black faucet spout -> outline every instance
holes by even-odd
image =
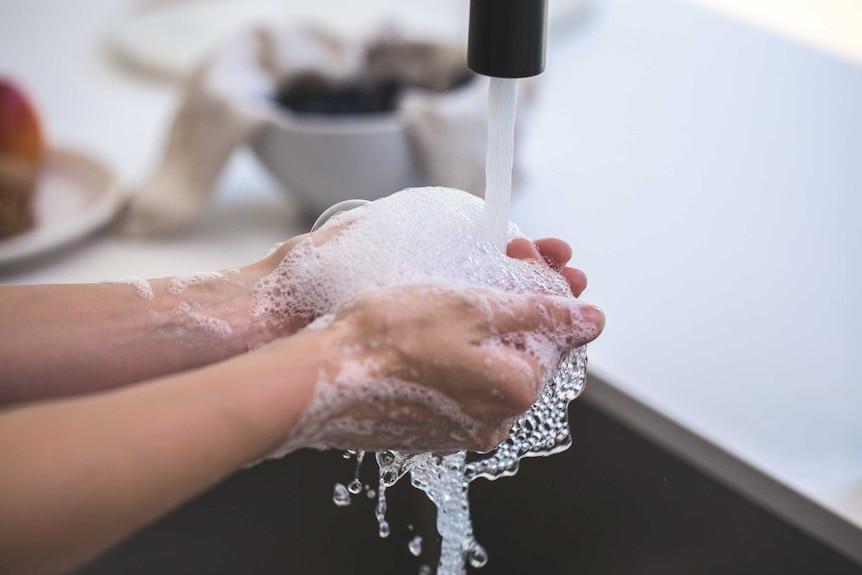
[[[544,70],[547,32],[547,0],[471,0],[468,45],[468,67],[475,72],[487,76],[505,78],[523,78],[540,74]]]

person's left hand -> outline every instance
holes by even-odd
[[[533,241],[525,238],[516,238],[507,245],[507,255],[515,259],[543,261],[565,278],[574,296],[578,298],[587,286],[587,277],[580,269],[566,266],[572,256],[572,248],[564,241],[557,238],[546,238]],[[243,269],[251,272],[252,277],[259,279],[274,270],[293,248],[312,235],[308,233],[296,236],[284,242],[264,259]],[[315,318],[264,318],[266,324],[282,326],[270,334],[276,337],[282,337],[295,333]],[[324,243],[339,233],[339,227],[323,227],[315,233],[314,240],[316,245]]]

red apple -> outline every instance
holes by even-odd
[[[36,112],[29,99],[23,91],[8,79],[0,78],[0,156],[11,156],[32,164],[40,164],[44,151],[44,144],[40,123]]]
[[[0,77],[0,238],[16,235],[34,226],[32,199],[44,153],[44,142],[38,118],[34,108],[25,94],[13,82]]]

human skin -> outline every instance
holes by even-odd
[[[274,339],[290,335],[304,326],[310,318],[294,318],[285,322],[268,317],[251,318],[248,312],[250,288],[256,281],[273,271],[287,252],[308,235],[301,235],[287,241],[266,258],[210,281],[189,287],[178,296],[167,292],[170,277],[149,281],[155,296],[152,300],[143,300],[132,286],[106,283],[23,286],[0,286],[0,308],[3,314],[0,330],[0,406],[29,401],[75,395],[114,388],[213,363],[248,351]],[[522,259],[546,259],[567,278],[575,296],[579,296],[587,284],[581,270],[564,266],[572,254],[566,242],[552,238],[534,242],[524,239],[513,240],[508,249],[508,255]],[[195,313],[225,321],[233,328],[228,336],[214,334],[196,325],[192,318],[176,311],[184,302],[195,304]]]
[[[482,433],[465,442],[472,448],[491,448],[512,417],[524,411],[536,397],[545,372],[534,358],[513,346],[484,347],[476,344],[494,336],[522,329],[551,330],[565,335],[565,345],[580,345],[597,336],[604,325],[601,312],[572,298],[495,294],[490,308],[476,304],[490,295],[482,290],[416,286],[363,296],[339,312],[326,328],[297,332],[301,320],[277,324],[241,321],[243,297],[239,285],[221,281],[184,296],[200,298],[200,310],[221,311],[237,328],[216,352],[204,345],[187,345],[190,326],[166,324],[150,332],[159,335],[153,344],[135,339],[135,329],[152,329],[150,309],[161,297],[145,301],[126,285],[73,286],[48,286],[31,295],[26,287],[0,292],[0,306],[10,311],[2,341],[19,331],[9,327],[11,320],[24,323],[1,364],[23,378],[45,377],[49,383],[26,395],[30,387],[15,387],[11,396],[24,403],[0,413],[0,573],[58,573],[80,565],[124,537],[288,440],[299,449],[304,441],[295,431],[321,379],[337,375],[348,361],[363,361],[376,366],[372,377],[402,377],[447,395],[481,425]],[[567,247],[557,239],[533,244],[516,241],[508,250],[513,257],[542,257],[561,270],[577,294],[586,285],[582,273],[566,272]],[[264,275],[291,247],[290,243],[268,258],[239,271],[245,282]],[[38,397],[73,394],[116,388],[94,394],[36,402]],[[423,449],[451,449],[453,445],[445,435],[439,444],[421,445]],[[326,437],[332,445],[349,444],[354,437]],[[358,398],[352,409],[363,415],[368,407]],[[471,346],[470,353],[452,354],[456,346]],[[241,337],[250,337],[254,349],[247,353]],[[429,417],[427,427],[452,424]],[[491,352],[500,369],[487,368]],[[92,298],[75,306],[74,297]],[[91,353],[97,361],[81,361]],[[108,321],[108,325],[78,325]],[[192,334],[205,340],[209,333]],[[52,328],[39,325],[51,319]],[[456,375],[460,386],[449,384]]]

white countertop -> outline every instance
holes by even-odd
[[[553,29],[541,93],[522,149],[529,178],[512,204],[512,217],[530,236],[560,236],[574,245],[575,263],[591,276],[586,298],[604,307],[609,319],[605,334],[590,349],[590,371],[618,391],[829,512],[849,526],[833,544],[862,562],[862,355],[855,350],[862,342],[862,227],[856,221],[862,207],[862,67],[676,0],[597,0],[586,20]],[[109,163],[127,184],[141,180],[156,159],[175,103],[172,86],[125,72],[99,47],[104,32],[124,8],[106,0],[33,1],[0,4],[0,73],[11,73],[27,87],[39,105],[51,141],[84,148]],[[124,275],[153,276],[237,266],[261,257],[273,243],[301,231],[289,201],[245,154],[230,164],[208,213],[182,237],[157,242],[125,241],[103,233],[55,256],[0,271],[0,283],[96,281]],[[790,517],[815,534],[818,526]]]
[[[590,348],[591,371],[616,388],[855,525],[855,558],[862,557],[862,383],[862,269],[862,105],[862,67],[676,1],[606,1],[579,33],[557,38],[549,55],[542,103],[528,151],[536,182],[514,205],[511,216],[530,234],[555,234],[573,242],[576,261],[590,276],[587,297],[605,308],[609,320],[603,336]],[[540,211],[555,200],[563,204],[559,209]]]

